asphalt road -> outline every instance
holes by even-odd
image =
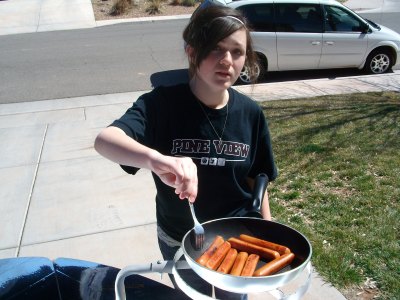
[[[187,65],[183,50],[180,36],[186,21],[162,21],[145,23],[127,23],[90,29],[60,31],[0,36],[0,103],[29,101],[70,97],[144,90],[148,90],[151,86],[149,79],[152,74],[164,70],[183,68]]]
[[[93,95],[148,90],[156,85],[185,80],[187,76],[186,68],[187,63],[183,48],[181,33],[188,20],[173,20],[167,21],[132,23],[126,23],[90,29],[46,32],[0,36],[0,103],[12,103]],[[325,70],[321,71],[289,72],[271,73],[265,80],[272,81],[280,81],[311,78],[321,78],[347,76],[352,76],[358,74],[356,70]],[[369,19],[382,23],[400,32],[400,23],[396,21],[400,13],[387,13],[383,15],[374,13],[367,15]]]

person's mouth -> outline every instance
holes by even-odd
[[[218,71],[215,73],[219,76],[224,77],[228,78],[226,77],[230,77],[232,76],[230,72],[228,71]]]

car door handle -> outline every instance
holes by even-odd
[[[332,41],[326,41],[325,44],[328,45],[334,45],[334,42]]]
[[[318,41],[311,41],[311,44],[314,45],[319,45],[322,44]]]

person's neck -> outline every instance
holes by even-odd
[[[205,85],[199,78],[193,77],[189,83],[192,93],[205,105],[211,108],[218,109],[223,108],[227,103],[229,99],[229,95],[228,90],[224,89],[220,90],[216,90],[210,89],[210,87]]]

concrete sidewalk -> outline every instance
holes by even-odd
[[[149,171],[142,170],[135,176],[129,176],[116,165],[98,155],[93,148],[93,142],[99,131],[124,112],[142,92],[128,93],[0,105],[0,138],[2,142],[0,168],[0,214],[3,220],[0,235],[0,258],[30,256],[42,256],[50,258],[65,257],[93,261],[120,268],[130,264],[154,262],[161,258],[157,245],[154,197],[155,189]],[[239,86],[235,88],[260,101],[316,96],[330,94],[392,90],[400,92],[400,71],[381,75],[271,83],[252,86]],[[340,293],[314,273],[310,289],[304,299],[309,300],[319,299],[334,300],[345,299]],[[148,277],[170,286],[168,275],[161,278],[152,273]],[[251,295],[250,299],[267,299],[265,294]]]
[[[5,1],[0,1],[0,35],[23,33],[31,33],[35,32],[59,30],[86,28],[91,28],[96,26],[91,0],[7,0]]]

